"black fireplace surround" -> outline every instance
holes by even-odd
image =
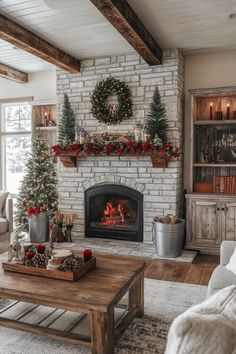
[[[99,185],[92,187],[85,191],[85,237],[92,237],[132,241],[139,242],[143,242],[143,195],[140,193],[128,187],[116,184],[106,184],[102,185]]]

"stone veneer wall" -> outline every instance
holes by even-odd
[[[68,94],[78,122],[89,132],[104,131],[106,127],[95,119],[90,112],[91,108],[90,97],[97,82],[110,76],[126,81],[131,88],[133,97],[133,118],[109,129],[121,132],[133,131],[136,120],[144,121],[151,103],[154,89],[157,85],[161,94],[163,103],[165,103],[169,126],[168,135],[170,140],[180,147],[182,146],[183,103],[184,69],[183,57],[178,49],[166,49],[163,54],[163,64],[156,66],[148,66],[138,54],[134,54],[86,60],[81,62],[81,72],[77,74],[69,74],[61,70],[57,70],[57,93],[62,103],[64,92]],[[73,211],[79,215],[74,227],[73,234],[74,239],[84,238],[84,191],[91,186],[102,183],[117,183],[128,186],[139,191],[144,194],[144,242],[152,244],[152,222],[155,215],[172,213],[181,216],[182,212],[183,191],[182,184],[182,160],[170,162],[168,168],[164,169],[152,168],[150,157],[131,157],[127,156],[117,157],[90,157],[77,160],[80,164],[75,168],[64,168],[59,162],[59,208],[64,211]]]

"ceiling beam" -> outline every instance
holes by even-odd
[[[126,0],[90,0],[96,7],[106,18],[121,34],[141,56],[149,65],[153,65],[160,64],[162,60],[162,50],[130,6],[129,5]]]
[[[0,63],[0,77],[6,78],[6,79],[20,83],[27,83],[28,81],[28,74],[19,70],[8,66]]]
[[[0,38],[32,54],[65,70],[71,73],[75,73],[80,71],[80,64],[79,60],[73,57],[37,35],[20,25],[16,23],[10,19],[0,14]]]

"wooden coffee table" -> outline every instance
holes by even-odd
[[[52,339],[61,340],[71,343],[89,346],[94,354],[114,354],[114,345],[118,340],[135,317],[142,317],[144,313],[144,275],[145,265],[143,261],[132,260],[125,257],[111,256],[98,256],[97,261],[97,267],[78,281],[70,282],[14,273],[3,271],[0,264],[0,297],[16,300],[0,312],[0,326],[21,330],[40,335],[44,335]],[[89,319],[90,335],[75,333],[80,321],[85,321],[85,315]],[[128,307],[124,310],[124,305],[118,306],[119,301],[128,293]],[[53,323],[63,323],[62,329],[53,328]],[[68,319],[72,320],[70,324],[65,324]]]

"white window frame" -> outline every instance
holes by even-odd
[[[9,137],[20,136],[26,136],[32,138],[32,103],[27,100],[19,99],[20,100],[12,101],[10,100],[3,103],[1,103],[0,110],[1,115],[0,124],[0,160],[1,168],[0,185],[1,189],[6,190],[6,162],[5,145],[3,142],[3,138],[9,136]],[[10,106],[19,106],[21,105],[30,105],[31,107],[31,130],[27,131],[21,131],[13,132],[3,131],[5,116],[5,107]]]

